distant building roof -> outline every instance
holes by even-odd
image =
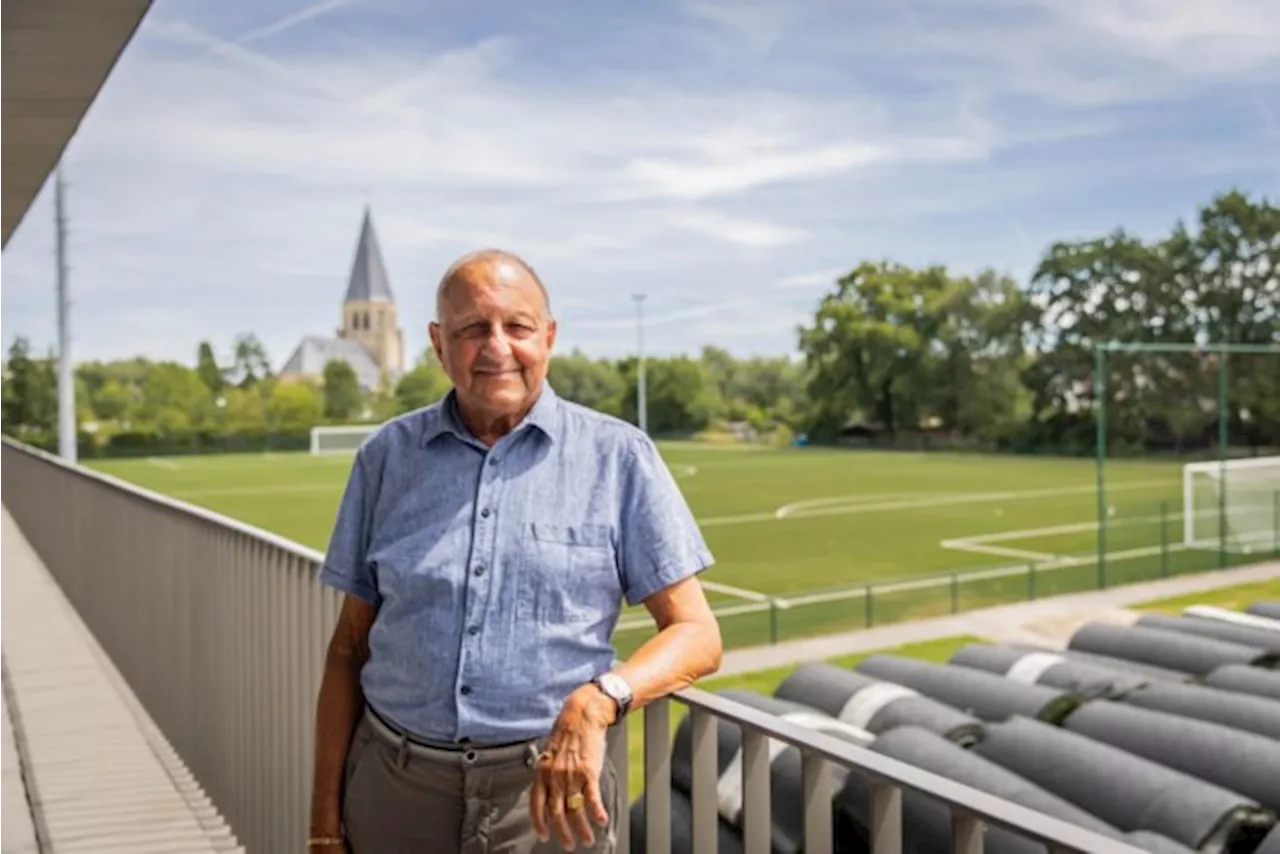
[[[372,222],[370,209],[366,207],[344,302],[361,301],[394,301],[390,287],[385,265]]]
[[[360,385],[365,388],[375,388],[381,381],[381,371],[373,357],[364,347],[354,340],[316,336],[306,336],[300,342],[279,373],[286,374],[293,373],[318,377],[322,376],[325,364],[334,359],[345,360],[353,369]]]

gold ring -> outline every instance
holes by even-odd
[[[569,811],[577,811],[582,809],[585,803],[584,796],[580,793],[575,793],[568,796],[566,800],[566,806]]]

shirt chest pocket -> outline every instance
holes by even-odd
[[[527,524],[522,531],[519,588],[520,612],[543,626],[569,625],[578,626],[611,619],[620,606],[621,589],[611,529],[607,526],[595,524],[568,525],[534,522]]]

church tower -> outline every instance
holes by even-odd
[[[339,338],[356,342],[366,350],[382,371],[394,380],[404,371],[403,333],[398,324],[397,309],[390,287],[383,257],[375,234],[370,209],[366,206],[342,310],[342,325],[337,333]]]

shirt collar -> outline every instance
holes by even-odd
[[[462,421],[458,412],[456,390],[451,388],[438,407],[433,410],[423,430],[422,444],[426,445],[443,434],[449,433],[464,441],[474,441],[472,434]],[[560,416],[559,398],[549,383],[544,380],[538,398],[523,420],[508,435],[513,435],[528,427],[536,428],[552,441],[556,439]]]

